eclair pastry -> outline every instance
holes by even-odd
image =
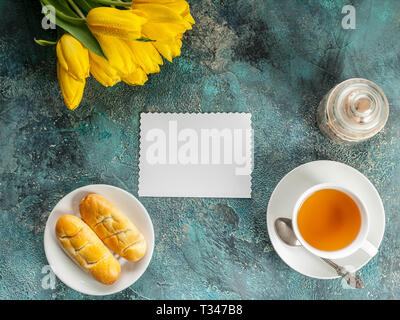
[[[56,225],[56,236],[64,250],[72,259],[86,271],[90,273],[96,280],[106,285],[111,285],[117,280],[120,274],[120,264],[108,249],[90,227],[78,217],[71,215],[65,215],[60,217]]]
[[[118,209],[110,202],[98,194],[89,194],[81,200],[79,208],[82,218],[107,246],[113,251],[122,257],[130,261],[137,261],[145,255],[147,249],[147,245],[143,235],[131,221]]]

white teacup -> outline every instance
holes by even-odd
[[[298,239],[304,248],[313,254],[320,257],[330,259],[338,259],[347,257],[351,255],[359,249],[361,249],[366,252],[369,256],[373,257],[377,252],[377,248],[366,239],[369,231],[369,214],[367,209],[363,202],[351,191],[341,186],[329,183],[322,183],[324,184],[319,184],[312,187],[307,190],[301,195],[296,204],[293,211],[292,221],[293,229]],[[361,226],[358,234],[352,242],[347,246],[339,250],[333,251],[325,251],[317,249],[306,242],[299,231],[297,220],[298,213],[304,201],[315,192],[324,189],[332,189],[340,191],[346,194],[353,199],[353,200],[357,205],[360,211],[361,217]]]

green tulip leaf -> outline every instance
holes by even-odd
[[[156,40],[154,40],[141,36],[143,37],[141,37],[137,39],[136,40],[136,41],[145,42],[156,42]]]
[[[92,9],[98,7],[102,5],[92,0],[74,0],[75,3],[82,9],[87,13]]]
[[[72,9],[65,0],[40,0],[42,5],[43,6],[50,5],[54,7],[56,11],[56,19],[55,24],[66,31],[76,38],[87,48],[94,53],[98,55],[106,58],[104,53],[99,43],[89,29],[87,25],[85,20],[81,19]]]
[[[51,41],[47,40],[39,39],[34,38],[34,41],[38,44],[42,46],[50,46],[55,45],[58,43],[55,41]]]

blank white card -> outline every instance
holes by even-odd
[[[236,198],[251,198],[251,176],[253,164],[253,134],[251,126],[251,114],[247,113],[142,113],[140,124],[139,196],[166,197],[201,197]]]

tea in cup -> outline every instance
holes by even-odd
[[[351,191],[343,187],[331,184],[318,184],[304,192],[297,202],[294,209],[292,218],[294,231],[298,239],[307,250],[316,255],[325,258],[334,259],[347,257],[352,254],[360,248],[372,257],[377,253],[377,249],[366,239],[368,234],[369,226],[368,212],[362,201]]]

